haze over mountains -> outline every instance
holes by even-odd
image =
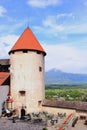
[[[50,70],[45,73],[45,80],[46,84],[87,84],[87,74],[79,74],[67,73],[54,68]]]

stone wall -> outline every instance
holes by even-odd
[[[0,86],[0,117],[2,113],[2,105],[5,100],[5,106],[6,108],[6,103],[7,97],[9,90],[9,86],[7,85],[4,85]]]
[[[10,66],[11,78],[11,90],[12,96],[14,100],[14,108],[18,108],[21,109],[22,107],[27,110],[26,111],[27,113],[33,111],[37,111],[37,110],[41,104],[43,99],[45,98],[45,91],[44,74],[44,57],[42,53],[38,54],[37,52],[28,51],[27,53],[23,53],[22,51],[18,51],[13,54],[11,53],[10,57],[10,61],[11,67]],[[24,94],[22,93],[23,91],[24,93]]]
[[[73,114],[77,112],[73,109],[67,109],[61,108],[49,107],[44,107],[46,106],[42,107],[43,109],[43,111],[45,111],[49,113],[55,114],[62,113],[66,113],[66,115],[68,115],[72,113],[73,113]]]

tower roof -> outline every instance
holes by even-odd
[[[24,50],[38,51],[42,52],[45,56],[46,54],[46,53],[40,44],[39,41],[38,41],[33,33],[30,28],[27,27],[19,38],[15,44],[9,52],[9,54],[12,52]]]

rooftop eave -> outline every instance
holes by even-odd
[[[45,56],[46,56],[46,52],[44,51],[33,49],[16,49],[18,50],[13,50],[9,51],[9,55],[12,53],[20,51],[25,51],[23,50],[32,51],[37,51],[41,53]]]

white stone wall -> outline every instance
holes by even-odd
[[[21,109],[22,105],[27,107],[26,108],[27,113],[33,111],[37,111],[39,107],[38,106],[38,101],[42,101],[45,97],[45,91],[44,74],[44,57],[42,53],[40,54],[35,53],[37,52],[28,51],[28,53],[24,53],[21,51],[19,52],[15,52],[13,55],[11,52],[10,58],[11,68],[10,66],[11,78],[11,88],[12,96],[14,99],[14,107],[17,108]],[[20,91],[22,91],[23,89],[26,93],[25,92],[25,96],[21,96],[19,92]],[[39,71],[39,67],[42,67],[42,71]]]
[[[2,85],[4,86],[0,86],[0,117],[2,113],[2,103],[7,100],[7,96],[9,91],[9,86],[7,85]]]

